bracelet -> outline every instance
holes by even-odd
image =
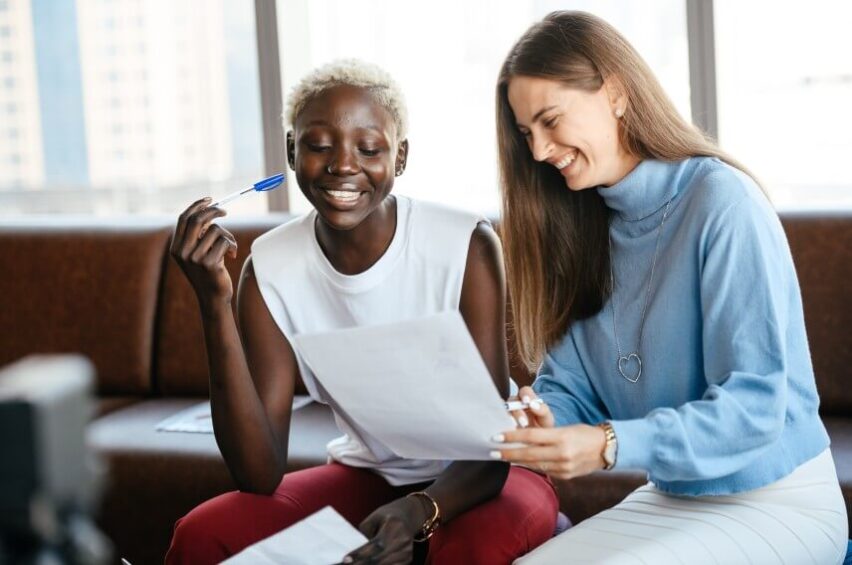
[[[440,524],[441,520],[441,515],[439,506],[432,496],[424,491],[416,491],[407,495],[407,497],[422,497],[428,500],[428,502],[433,506],[433,515],[425,521],[419,534],[414,537],[414,542],[420,542],[428,540],[434,533]]]

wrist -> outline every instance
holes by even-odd
[[[432,496],[424,491],[419,491],[407,494],[406,498],[416,501],[418,505],[418,510],[416,513],[420,519],[416,525],[412,525],[414,529],[413,534],[415,541],[424,541],[430,538],[441,522],[441,513],[438,504]]]
[[[205,321],[213,322],[233,315],[231,300],[229,297],[206,299],[202,300],[199,296],[199,304],[202,316]]]
[[[410,532],[415,536],[422,531],[423,526],[432,515],[432,508],[428,501],[424,497],[418,496],[406,496],[404,499],[408,505],[407,514],[410,518]]]

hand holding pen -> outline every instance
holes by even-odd
[[[171,255],[186,275],[193,287],[202,309],[212,309],[225,305],[229,306],[234,292],[232,280],[226,268],[224,259],[226,255],[233,259],[237,257],[237,239],[228,231],[213,221],[225,215],[222,205],[250,192],[268,191],[280,186],[284,181],[284,174],[278,174],[255,183],[253,186],[237,191],[211,204],[212,198],[206,197],[191,204],[178,218],[170,250]]]
[[[531,387],[525,386],[520,389],[517,396],[510,399],[505,404],[506,409],[510,412],[520,428],[534,427],[547,428],[554,427],[555,423],[552,413],[547,405],[535,392]]]

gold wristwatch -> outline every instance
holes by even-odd
[[[617,454],[617,439],[613,428],[610,422],[604,421],[597,425],[605,431],[606,441],[601,455],[605,463],[604,470],[610,470],[615,466]]]

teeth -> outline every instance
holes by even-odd
[[[360,193],[357,192],[345,191],[327,190],[327,193],[331,195],[333,198],[348,201],[353,201],[357,199]]]
[[[575,154],[573,155],[569,155],[564,158],[560,161],[555,164],[555,167],[560,170],[566,167],[572,163],[576,156]]]

